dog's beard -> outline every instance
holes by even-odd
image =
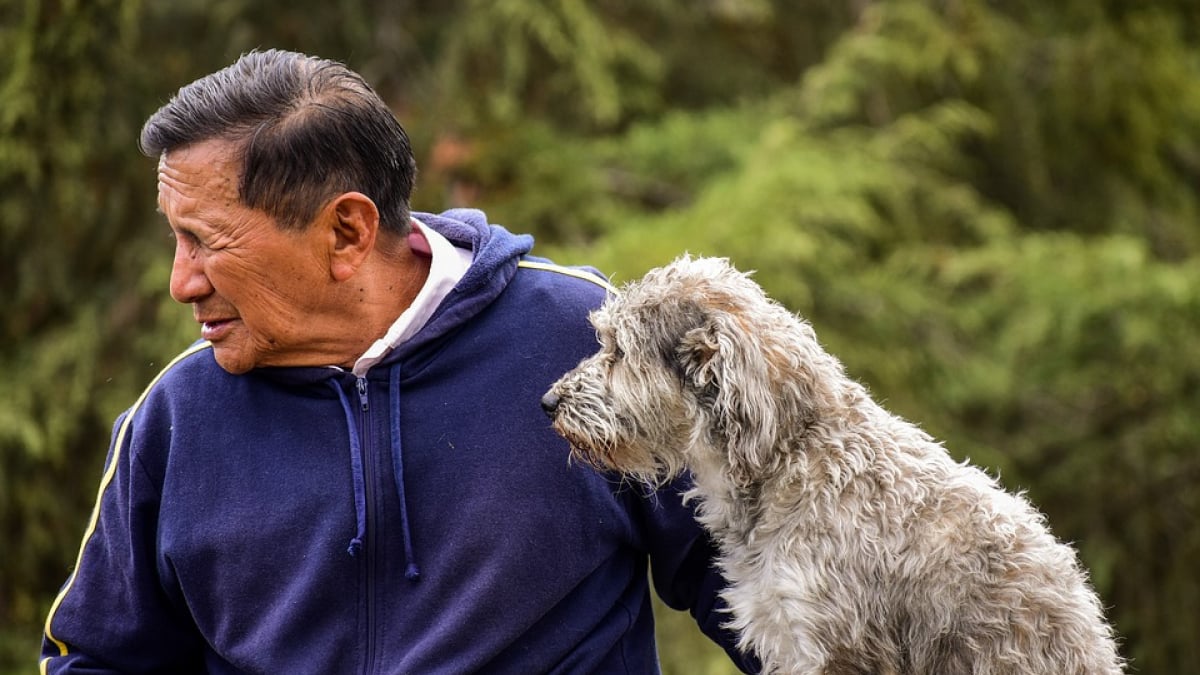
[[[619,423],[609,412],[608,408],[592,405],[576,395],[561,407],[552,427],[569,442],[573,458],[601,471],[615,471],[624,473],[626,468],[618,458],[624,456],[627,443],[616,434]]]
[[[615,431],[618,427],[611,409],[606,403],[605,393],[597,385],[598,380],[588,376],[588,371],[577,370],[564,376],[552,389],[561,399],[555,411],[552,426],[570,445],[572,457],[600,470],[612,470],[616,468],[611,460],[617,445]]]
[[[630,417],[619,417],[613,420],[605,420],[598,416],[589,415],[574,405],[569,405],[556,419],[553,426],[569,443],[573,458],[603,472],[613,472],[642,484],[653,486],[661,485],[678,475],[683,466],[683,459],[676,446],[677,440],[653,440],[636,435],[627,435],[616,430],[637,429],[637,422]],[[685,437],[687,432],[681,431]]]
[[[578,431],[560,418],[554,422],[553,428],[569,443],[572,458],[601,471],[607,471],[618,470],[611,459],[614,454],[616,446],[610,439],[601,438]]]

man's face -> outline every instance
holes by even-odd
[[[216,359],[223,369],[236,374],[267,365],[325,365],[319,342],[306,327],[306,317],[317,308],[330,279],[320,228],[312,227],[300,232],[280,231],[271,215],[243,206],[238,197],[239,167],[231,143],[214,139],[166,152],[160,160],[158,170],[159,207],[168,220],[176,242],[169,292],[176,301],[192,305],[203,338],[212,342]]]

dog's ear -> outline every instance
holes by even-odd
[[[685,332],[676,351],[685,385],[694,389],[708,422],[708,431],[715,446],[725,448],[732,477],[737,485],[746,487],[765,472],[777,457],[775,451],[776,407],[768,370],[761,346],[733,312],[711,311],[704,316],[700,325]]]

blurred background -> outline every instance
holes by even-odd
[[[539,252],[565,264],[593,264],[623,283],[685,251],[729,257],[789,307],[811,320],[828,348],[889,407],[943,439],[954,454],[986,467],[1046,511],[1055,533],[1078,547],[1138,673],[1186,673],[1200,664],[1200,338],[1200,3],[1190,0],[658,0],[0,0],[0,389],[0,673],[31,673],[48,604],[70,571],[94,497],[113,419],[196,333],[187,308],[174,305],[166,292],[172,250],[165,222],[155,211],[155,162],[136,151],[139,127],[176,89],[256,48],[283,47],[344,61],[377,87],[410,132],[421,168],[414,206],[422,211],[476,205],[510,230],[532,232]],[[662,662],[669,675],[733,672],[683,615],[661,608]]]

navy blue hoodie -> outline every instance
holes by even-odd
[[[533,240],[490,225],[477,210],[417,217],[475,256],[470,269],[421,331],[360,379],[338,368],[268,368],[234,376],[219,368],[207,343],[197,343],[172,363],[116,423],[95,511],[86,531],[75,570],[51,610],[43,643],[42,672],[294,673],[657,673],[646,565],[665,603],[692,611],[703,630],[735,654],[717,594],[723,581],[712,565],[713,548],[672,486],[650,495],[568,460],[568,447],[551,429],[538,404],[551,382],[597,347],[586,315],[606,296],[604,281],[586,270],[561,268],[528,256]]]

